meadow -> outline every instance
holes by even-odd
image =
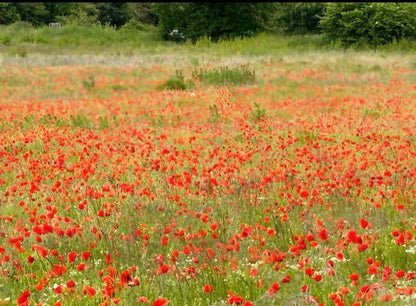
[[[58,29],[44,29],[8,37],[1,47],[0,95],[0,305],[233,305],[412,305],[416,299],[416,219],[414,213],[416,198],[416,59],[412,53],[401,50],[343,50],[319,48],[318,39],[274,38],[267,35],[215,45],[204,39],[194,45],[173,43],[114,45],[111,40],[81,44],[82,40],[56,38],[48,32]],[[175,76],[186,84],[182,91],[162,86]],[[230,72],[247,71],[250,77],[240,79]],[[27,38],[41,36],[49,37],[38,41]],[[228,72],[231,79],[219,79]]]

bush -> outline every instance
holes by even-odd
[[[10,46],[11,42],[11,37],[8,35],[2,35],[4,36],[0,36],[0,45],[9,46]]]
[[[327,7],[327,13],[321,20],[320,25],[324,33],[333,43],[339,41],[344,48],[354,45],[362,45],[367,44],[375,47],[381,45],[387,44],[405,38],[415,39],[416,35],[416,6],[412,3],[366,3],[358,2],[356,3],[330,3]]]
[[[196,70],[192,72],[192,76],[195,81],[205,85],[223,86],[227,86],[229,85],[234,86],[251,84],[255,82],[255,71],[251,70],[246,67],[238,67],[230,69],[226,66],[218,69],[212,69],[208,70],[204,69]]]
[[[145,24],[134,19],[130,19],[126,24],[121,27],[122,30],[131,31],[129,32],[145,31],[149,31],[153,30],[154,26],[147,24]]]
[[[158,90],[186,90],[187,88],[182,71],[178,70],[176,72],[176,76],[169,79],[157,87]]]

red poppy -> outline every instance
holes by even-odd
[[[168,304],[169,302],[169,300],[167,298],[163,297],[156,299],[153,303],[152,305],[155,306],[164,306]]]
[[[204,285],[203,289],[204,291],[204,292],[208,293],[212,291],[213,290],[213,286],[211,285]]]
[[[268,294],[270,297],[276,294],[280,288],[280,284],[278,282],[274,282],[270,288],[268,290]]]

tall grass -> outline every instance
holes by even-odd
[[[33,53],[46,54],[60,54],[69,52],[73,54],[106,54],[125,55],[174,53],[195,55],[207,54],[220,57],[232,55],[252,56],[273,55],[292,53],[300,53],[314,51],[343,50],[341,46],[328,43],[324,36],[317,35],[297,36],[285,36],[281,34],[261,33],[254,37],[230,40],[221,40],[217,43],[213,43],[207,38],[202,38],[194,45],[189,41],[182,43],[163,41],[156,28],[147,28],[140,31],[130,27],[117,30],[111,27],[94,24],[89,26],[72,24],[68,24],[58,28],[42,27],[36,28],[27,23],[20,22],[8,26],[0,25],[0,53],[15,55],[19,53],[14,50],[24,50],[29,54]],[[414,41],[403,40],[380,48],[378,50],[392,52],[396,51],[403,52],[410,52],[416,45]],[[370,50],[370,47],[362,46],[360,50]]]

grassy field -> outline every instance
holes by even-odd
[[[415,238],[416,110],[416,58],[402,43],[379,50],[341,50],[324,47],[320,38],[284,38],[266,34],[253,38],[215,44],[203,39],[195,45],[156,41],[153,33],[115,34],[114,30],[90,28],[90,35],[72,34],[77,28],[5,29],[1,32],[0,110],[0,304],[19,305],[232,305],[413,305],[416,298]],[[172,82],[182,82],[185,90],[167,90]]]

